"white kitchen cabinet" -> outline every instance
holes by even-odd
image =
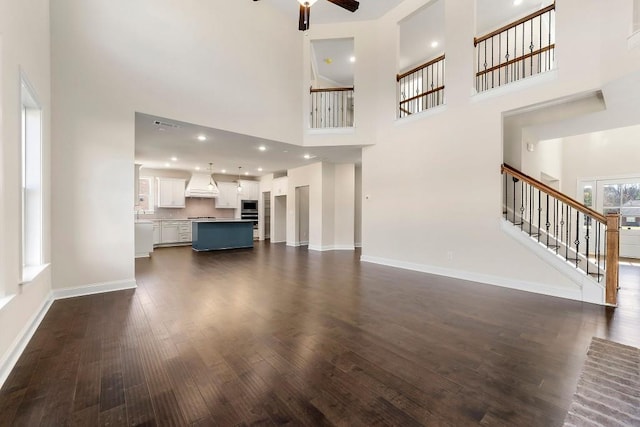
[[[162,220],[161,231],[161,237],[160,244],[165,245],[180,243],[188,243],[192,241],[191,222],[190,220]]]
[[[237,184],[232,182],[218,182],[219,195],[215,201],[215,208],[228,208],[233,209],[237,208],[238,200]]]
[[[154,220],[153,223],[153,243],[154,245],[158,245],[162,243],[161,234],[161,221],[159,220]]]
[[[257,181],[239,180],[242,186],[242,190],[239,197],[242,200],[258,200],[259,196],[259,182]]]
[[[160,208],[185,208],[185,179],[169,178],[157,177],[158,196],[157,205]]]
[[[175,243],[179,241],[179,229],[180,223],[177,221],[162,221],[161,238],[161,243],[164,244],[171,243]]]
[[[151,252],[153,252],[153,225],[152,221],[146,220],[139,220],[135,222],[135,258],[145,257],[149,257]]]
[[[179,221],[178,236],[178,242],[187,243],[192,241],[192,221],[188,220]]]
[[[272,193],[274,196],[278,196],[287,195],[288,183],[288,178],[286,177],[282,177],[274,179],[273,178],[272,185]]]

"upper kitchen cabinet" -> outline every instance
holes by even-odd
[[[239,194],[239,200],[258,200],[259,196],[259,181],[239,180],[242,188]]]
[[[219,195],[215,200],[215,207],[218,208],[234,209],[237,208],[238,198],[237,184],[232,182],[218,182]]]
[[[274,196],[278,196],[287,195],[288,182],[288,178],[286,177],[282,177],[274,179],[273,178],[272,185],[272,192]]]
[[[160,208],[185,208],[185,179],[157,177],[157,183],[158,193],[157,206]]]

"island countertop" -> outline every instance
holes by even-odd
[[[217,223],[244,222],[253,222],[253,220],[242,219],[228,218],[224,218],[208,219],[204,218],[202,219],[192,219],[191,221],[194,223],[213,222]]]

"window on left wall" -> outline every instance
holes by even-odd
[[[29,282],[43,268],[43,210],[42,171],[42,109],[35,92],[24,76],[21,77],[21,135],[22,157],[21,168],[22,180],[21,215],[21,253],[23,276],[23,282]]]
[[[143,214],[154,214],[154,203],[152,187],[153,181],[153,177],[143,177],[145,176],[139,178],[138,185],[138,202],[136,206],[136,211]]]

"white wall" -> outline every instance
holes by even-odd
[[[323,163],[319,162],[313,164],[288,170],[287,177],[288,175],[286,234],[287,245],[296,246],[296,226],[297,228],[295,188],[303,186],[309,186],[309,249],[316,249],[323,246],[323,231],[325,227],[323,213]]]
[[[355,229],[355,204],[356,194],[355,189],[356,181],[354,164],[336,164],[334,168],[335,189],[334,216],[334,240],[333,244],[336,249],[354,249]]]
[[[377,98],[370,106],[359,104],[360,108],[372,108],[377,126],[376,145],[363,149],[363,194],[371,196],[363,201],[363,255],[365,259],[509,286],[518,284],[560,286],[572,286],[567,279],[503,233],[499,226],[501,207],[501,182],[499,168],[502,158],[502,114],[508,111],[600,87],[610,81],[640,69],[639,53],[626,51],[626,38],[631,18],[630,1],[622,1],[619,9],[594,0],[584,1],[570,0],[557,3],[557,71],[479,95],[473,95],[473,60],[474,14],[473,1],[446,1],[447,79],[446,106],[442,111],[400,121],[395,121],[395,84],[397,41],[397,21],[427,2],[416,0],[407,0],[376,23],[376,37],[364,43],[376,45],[376,66],[366,74],[356,73],[356,87],[375,85]],[[362,45],[356,35],[356,46]]]
[[[301,81],[302,69],[301,35],[287,17],[262,2],[216,0],[150,1],[57,0],[51,3],[52,26],[54,117],[53,190],[60,200],[53,208],[55,266],[53,279],[55,287],[77,287],[98,283],[123,283],[132,281],[134,276],[133,218],[130,205],[133,195],[134,115],[137,111],[225,130],[287,142],[300,142]]]
[[[359,165],[355,169],[355,186],[354,190],[355,196],[354,212],[355,216],[354,225],[354,245],[359,248],[362,244],[362,197],[363,199],[362,190],[362,169]]]
[[[26,0],[20,1],[0,0],[0,118],[1,143],[0,150],[0,238],[0,384],[3,380],[14,355],[10,352],[20,345],[17,341],[29,328],[42,307],[46,304],[51,288],[51,269],[47,269],[32,282],[22,286],[19,285],[22,272],[19,257],[21,245],[21,215],[20,211],[21,189],[21,152],[20,69],[24,72],[35,91],[43,110],[43,237],[44,261],[48,263],[51,259],[50,171],[51,143],[50,137],[51,109],[49,10],[48,0]],[[59,198],[64,199],[65,194],[58,194]],[[129,171],[134,172],[130,164]]]
[[[561,144],[563,162],[562,179],[562,191],[571,197],[576,198],[578,180],[582,178],[593,178],[616,177],[633,175],[640,176],[640,147],[638,142],[640,138],[640,126],[633,126],[585,135],[580,135],[563,139]]]

